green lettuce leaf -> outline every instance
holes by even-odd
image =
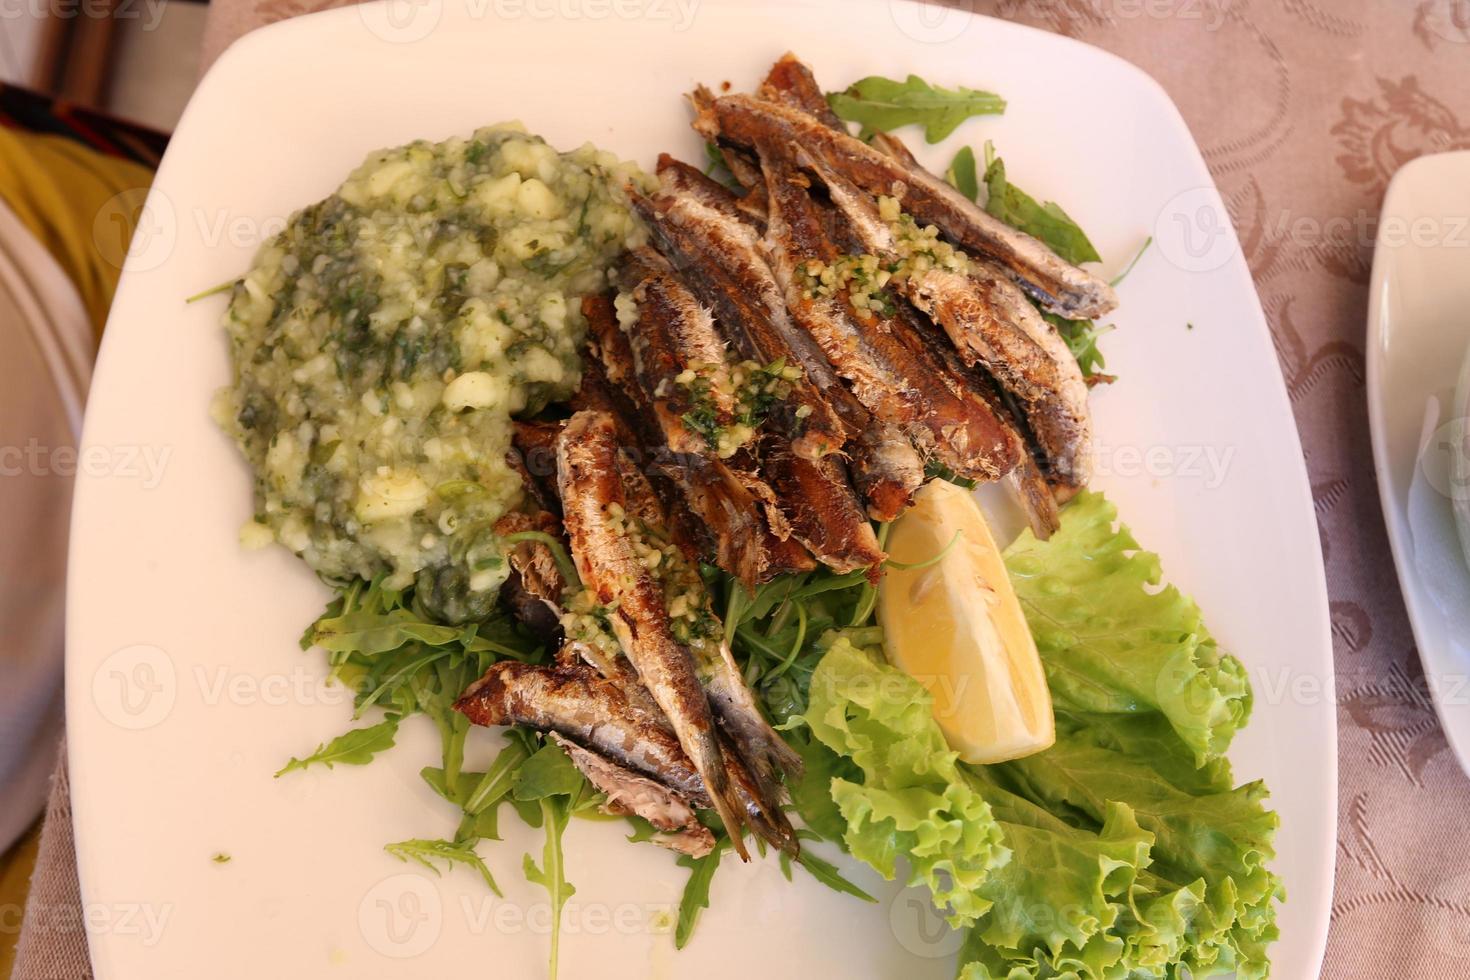
[[[1063,512],[1060,530],[1044,543],[1027,531],[1006,551],[1006,563],[1041,654],[1055,704],[1063,711],[1108,714],[1162,714],[1192,753],[1197,767],[1221,755],[1249,716],[1252,698],[1244,668],[1236,659],[1219,650],[1194,602],[1171,586],[1160,589],[1161,566],[1157,556],[1141,549],[1125,527],[1115,527],[1116,509],[1099,493],[1083,492]]]
[[[1238,663],[1218,651],[1193,603],[1171,588],[1160,589],[1158,559],[1140,549],[1105,499],[1089,492],[1063,510],[1063,528],[1044,544],[1026,535],[1008,551],[1007,562],[1044,660],[1057,708],[1057,742],[1044,753],[999,765],[962,769],[989,806],[1013,859],[992,872],[979,891],[991,906],[968,933],[960,958],[962,980],[1068,977],[1101,980],[1235,974],[1244,980],[1258,980],[1269,973],[1268,946],[1277,937],[1276,908],[1283,896],[1280,879],[1269,870],[1279,818],[1265,807],[1266,790],[1258,782],[1236,787],[1224,750],[1250,711],[1249,685]]]
[[[1034,803],[1002,788],[988,769],[976,768],[969,775],[988,800],[1014,853],[1013,861],[995,872],[984,889],[995,905],[970,932],[961,955],[961,976],[969,980],[1003,977],[1072,976],[1093,978],[1147,974],[1145,958],[1131,956],[1127,936],[1136,926],[1131,899],[1139,873],[1148,866],[1152,835],[1140,827],[1127,805],[1111,804],[1098,831],[1072,825]]]
[[[909,885],[926,884],[936,909],[957,927],[967,926],[989,909],[992,901],[980,892],[990,873],[1010,859],[985,799],[961,776],[955,753],[949,749],[932,714],[929,694],[918,682],[855,645],[845,636],[836,635],[812,675],[809,708],[802,718],[816,740],[852,763],[861,774],[861,781],[836,776],[830,780],[830,794],[846,824],[841,840],[850,852],[890,879],[895,876],[897,859],[906,858],[910,867]]]
[[[1162,779],[1148,757],[1138,758],[1077,739],[1066,739],[1043,754],[998,766],[1014,779],[1022,794],[1051,810],[1077,810],[1091,820],[1102,821],[1121,803],[1153,838],[1151,875],[1141,880],[1146,898],[1174,895],[1182,886],[1191,889],[1191,913],[1178,948],[1197,976],[1229,968],[1242,977],[1265,976],[1265,948],[1276,936],[1275,901],[1283,897],[1281,882],[1265,865],[1276,856],[1272,840],[1280,820],[1262,805],[1268,793],[1260,782],[1195,795]]]

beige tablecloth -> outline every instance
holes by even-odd
[[[1269,319],[1305,447],[1326,561],[1335,645],[1341,754],[1337,885],[1325,976],[1368,980],[1470,976],[1470,784],[1456,766],[1432,712],[1388,553],[1371,466],[1364,393],[1365,300],[1376,216],[1388,178],[1405,161],[1424,153],[1470,147],[1470,2],[1461,0],[959,0],[949,5],[1034,24],[1109,49],[1143,67],[1164,85],[1184,113],[1230,208]],[[77,898],[64,775],[58,781],[45,837],[33,900],[48,908],[24,934],[17,977],[29,980],[88,976],[81,933],[43,925],[67,921],[55,908]],[[263,23],[337,5],[336,0],[214,0],[206,37],[206,64],[238,35]],[[936,8],[926,22],[943,28]]]

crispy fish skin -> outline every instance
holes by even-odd
[[[1032,432],[1048,462],[1049,475],[1066,488],[1077,489],[1088,484],[1091,474],[1091,419],[1087,401],[1087,387],[1078,366],[1053,326],[1046,323],[1009,279],[982,271],[966,276],[943,270],[933,270],[914,280],[908,294],[915,306],[942,326],[968,366],[983,366],[1022,406]]]
[[[911,504],[913,495],[925,480],[925,469],[922,461],[912,444],[897,427],[885,422],[876,422],[861,435],[853,452],[850,466],[854,483],[865,500],[867,516],[879,522],[889,522],[901,515]]]
[[[766,100],[783,103],[807,113],[829,128],[845,131],[845,125],[832,109],[809,67],[798,59],[792,52],[788,52],[775,62],[756,92],[759,97]]]
[[[664,445],[653,446],[659,436],[649,423],[651,414],[645,390],[636,381],[631,348],[613,313],[610,299],[592,295],[583,300],[583,312],[588,322],[590,351],[576,404],[618,414],[649,445],[655,457],[652,468],[666,479],[670,492],[655,483],[672,514],[676,539],[685,531],[697,557],[706,558],[744,583],[750,589],[782,573],[811,571],[816,564],[800,542],[774,534],[762,514],[766,501],[775,495],[754,476],[738,477],[725,462],[704,454],[674,454]],[[602,380],[622,393],[622,405],[608,390],[600,390]],[[759,498],[751,485],[765,490]],[[685,505],[675,506],[675,497]]]
[[[661,153],[657,159],[655,171],[659,182],[659,194],[669,196],[692,196],[705,205],[716,209],[757,229],[765,223],[764,203],[754,205],[731,193],[729,189],[693,166],[678,159],[667,153]]]
[[[971,275],[936,267],[900,278],[898,289],[920,311],[942,327],[966,367],[981,367],[1021,404],[1028,425],[1047,462],[1047,475],[1066,493],[1087,484],[1091,465],[1091,424],[1086,385],[1078,366],[1053,326],[1044,320],[1010,280],[977,262]],[[869,252],[891,258],[897,253],[893,233],[881,219],[871,197],[822,163],[812,161],[833,202]]]
[[[783,282],[793,317],[812,334],[837,371],[850,384],[859,400],[880,420],[907,430],[927,429],[918,440],[956,474],[973,480],[995,480],[1014,467],[1020,456],[1020,442],[983,400],[966,394],[963,386],[921,349],[900,337],[904,325],[895,323],[896,314],[869,308],[866,316],[858,315],[844,289],[829,296],[813,296],[798,271],[811,262],[830,264],[840,255],[827,230],[828,224],[807,188],[804,174],[782,150],[761,139],[757,147],[767,180],[770,209],[766,238],[774,266]],[[900,463],[891,442],[879,457],[891,466]],[[868,435],[865,444],[875,446],[874,435]]]
[[[685,418],[702,407],[714,414],[713,424],[724,428],[734,424],[736,411],[725,343],[716,329],[712,315],[676,277],[671,266],[652,249],[640,248],[628,254],[620,269],[620,283],[623,291],[637,306],[636,320],[624,327],[632,357],[632,373],[658,423],[669,448],[678,453],[704,453],[714,448],[704,434],[691,430]],[[695,376],[702,389],[698,404],[692,384],[681,382],[686,371]]]
[[[612,301],[606,297],[586,297],[583,303],[584,310],[593,309],[587,320],[593,331],[584,360],[582,381],[570,404],[574,412],[588,409],[609,415],[613,419],[619,445],[620,473],[635,468],[665,506],[673,539],[691,560],[701,560],[715,548],[712,531],[689,507],[678,505],[686,496],[681,479],[666,469],[664,457],[669,454],[656,425],[644,404],[626,396],[623,384],[631,384],[634,392],[638,387],[632,382],[631,355],[627,342],[612,316]],[[605,352],[613,349],[597,342],[593,337],[603,332],[617,342],[621,361],[617,362]],[[615,383],[610,375],[615,371],[627,373],[624,381]]]
[[[756,230],[691,196],[660,196],[649,198],[632,192],[632,204],[663,246],[660,251],[669,259],[701,301],[710,307],[737,357],[766,365],[781,361],[800,367],[805,361],[792,346],[801,340],[788,319],[779,286],[762,254]],[[819,392],[812,379],[804,377],[791,382],[789,394],[773,409],[769,423],[781,426],[798,455],[813,460],[839,451],[854,433]]]
[[[727,141],[711,138],[708,143],[715,147],[730,172],[743,191],[736,199],[739,210],[757,227],[764,226],[766,209],[764,181],[758,165],[746,148],[739,147]],[[688,96],[697,119],[713,111],[715,96],[705,85],[698,85]],[[681,165],[692,170],[686,163]]]
[[[815,435],[818,428],[806,426],[800,439],[788,439],[782,432],[764,431],[757,437],[756,455],[760,464],[760,480],[747,479],[746,486],[764,500],[768,524],[777,537],[794,537],[821,562],[839,571],[877,567],[885,557],[855,495],[840,460],[830,458],[834,443],[839,449],[852,435],[816,393],[803,395],[822,406],[823,420],[821,453],[801,443]],[[634,206],[650,224],[668,256],[702,300],[714,307],[720,323],[760,321],[770,343],[782,358],[792,355],[771,326],[767,311],[779,307],[784,317],[784,299],[753,238],[742,232],[738,250],[746,266],[761,266],[754,274],[763,282],[753,295],[722,273],[717,250],[707,255],[698,242],[706,227],[693,232],[690,223],[703,224],[705,216],[686,213],[699,208],[709,216],[717,213],[696,203],[653,201],[634,194]],[[742,351],[738,345],[749,337],[730,337],[744,356],[760,356],[753,344]],[[798,401],[788,409],[814,403]],[[680,217],[670,217],[675,210],[687,212]],[[727,217],[723,225],[739,225]]]
[[[558,441],[558,477],[566,527],[573,546],[573,556],[584,585],[594,592],[600,605],[611,608],[609,618],[624,652],[677,734],[679,742],[704,781],[713,805],[743,858],[748,858],[741,840],[741,821],[733,803],[709,702],[697,678],[693,656],[672,636],[670,619],[659,587],[634,553],[628,538],[611,527],[610,508],[626,506],[626,496],[618,471],[618,450],[613,420],[606,414],[582,411],[566,422]]]
[[[456,701],[455,708],[476,724],[486,726],[517,725],[556,735],[597,755],[608,764],[650,780],[694,808],[709,809],[713,804],[702,778],[683,751],[669,723],[625,661],[605,666],[609,673],[566,656],[556,667],[531,665],[513,661],[497,662]],[[735,804],[746,822],[766,840],[793,854],[800,850],[796,833],[778,807],[772,812],[761,800],[756,781],[734,752],[725,752],[724,771]],[[595,785],[608,791],[589,774]]]
[[[705,856],[713,850],[715,841],[712,833],[700,824],[690,803],[675,791],[655,780],[637,773],[553,731],[549,737],[566,752],[573,763],[597,790],[605,795],[604,812],[620,815],[632,814],[642,817],[660,832],[652,840],[662,846],[695,857]]]
[[[765,721],[724,637],[724,633],[696,567],[672,553],[651,578],[662,591],[660,605],[666,611],[670,587],[687,601],[692,597],[703,609],[704,621],[713,626],[686,642],[698,680],[708,699],[709,707],[724,734],[754,778],[758,798],[768,818],[780,814],[780,777],[801,773],[801,759]],[[623,497],[622,506],[628,517],[642,524],[638,531],[648,540],[664,535],[668,517],[649,483],[637,471],[629,472],[625,467],[620,469]]]
[[[504,554],[511,572],[504,586],[504,595],[514,615],[539,638],[553,648],[560,647],[562,635],[560,622],[561,600],[567,585],[551,549],[542,541],[528,540],[516,542]],[[559,538],[561,534],[560,522],[546,510],[529,513],[517,511],[504,515],[494,525],[494,533],[501,537],[534,530]]]
[[[857,400],[869,412],[897,421],[912,421],[913,410],[906,398],[911,383],[874,357],[840,296],[811,296],[803,271],[809,262],[831,263],[838,255],[822,228],[807,191],[808,181],[778,153],[764,141],[758,144],[759,158],[767,186],[768,218],[763,245],[791,317],[814,341],[809,358],[820,365],[810,370],[826,394],[839,387],[838,374],[851,384]]]
[[[726,769],[734,799],[738,802],[749,825],[765,840],[794,855],[799,852],[799,838],[782,810],[783,790],[778,785],[768,785],[746,766],[729,730],[723,728],[720,735]],[[617,683],[629,703],[639,708],[642,716],[658,718],[672,738],[672,731],[648,692],[639,681],[633,668],[621,654],[611,660],[601,656],[587,644],[568,644],[559,656],[561,663],[584,663],[592,666],[603,677]],[[697,805],[709,808],[707,795],[696,800]]]
[[[1013,315],[1021,320],[1020,328],[1058,364],[1064,408],[1060,434],[1052,425],[1052,452],[1072,434],[1080,434],[1080,451],[1060,451],[1061,474],[1043,452],[1047,479],[1064,499],[1083,485],[1090,474],[1090,423],[1085,398],[1085,383],[1056,331],[1023,302],[1021,307],[1012,307]],[[846,125],[834,115],[809,68],[788,52],[773,67],[758,92],[764,100],[779,102],[806,113],[827,127],[847,134]],[[1044,536],[1057,526],[1055,500],[1043,500],[1038,494],[1040,474],[1037,467],[1022,456],[1021,464],[1006,477],[1028,510],[1034,529]],[[846,213],[832,209],[838,220],[834,236],[849,251],[867,250],[868,244],[888,236],[886,225],[880,221],[870,199],[863,197],[864,208],[849,207]],[[923,172],[907,146],[894,135],[879,133],[871,141],[874,147],[902,165]],[[991,406],[1004,426],[1016,434],[1022,428],[1007,407],[999,404],[988,382],[978,383],[980,398]],[[706,121],[712,118],[713,96],[696,103]],[[954,472],[964,473],[950,461],[940,460]],[[902,332],[906,342],[913,346],[913,332]],[[1079,433],[1073,423],[1076,419],[1085,423]],[[831,168],[820,164],[813,169],[825,170],[830,177]],[[949,377],[963,377],[965,371],[950,372]],[[974,383],[960,386],[961,390],[976,388]],[[840,176],[836,182],[850,187]],[[1016,442],[1024,446],[1025,440],[1017,437]],[[916,318],[903,316],[910,324]],[[1070,465],[1075,457],[1081,465]]]
[[[699,457],[691,457],[679,463],[676,470],[672,463],[665,467],[666,472],[673,469],[681,479],[690,510],[715,533],[714,564],[738,578],[748,589],[782,574],[812,571],[816,566],[815,560],[801,543],[790,537],[783,539],[773,533],[763,517],[763,504],[724,463]]]
[[[1117,306],[1116,294],[1106,282],[1060,258],[1042,242],[999,221],[935,175],[862,142],[841,129],[833,129],[802,109],[786,103],[739,94],[716,97],[696,120],[696,129],[709,138],[722,138],[750,146],[762,135],[803,148],[871,194],[896,196],[920,224],[935,224],[954,242],[993,260],[1046,310],[1071,319],[1100,317]]]
[[[776,495],[776,504],[794,537],[807,547],[822,563],[840,574],[866,567],[875,578],[881,573],[881,563],[886,557],[850,483],[845,468],[839,459],[827,457],[814,462],[795,456],[788,443],[776,436],[761,436],[758,452],[762,462],[762,471]]]
[[[627,695],[621,682],[601,676],[595,668],[581,663],[549,668],[508,660],[493,664],[484,676],[468,687],[454,707],[476,724],[486,726],[521,725],[541,731],[557,733],[628,768],[666,785],[696,806],[708,807],[711,803],[700,776],[663,717]]]
[[[870,418],[860,401],[839,383],[831,365],[802,323],[793,321],[797,312],[790,304],[790,270],[783,271],[774,264],[783,257],[771,250],[772,234],[767,224],[765,237],[754,239],[769,274],[761,283],[761,295],[765,298],[781,348],[772,352],[783,358],[795,361],[803,370],[806,382],[813,386],[840,419],[850,438],[868,426]],[[705,178],[697,193],[700,204],[729,213],[737,208],[734,196],[726,188]],[[686,172],[694,168],[666,156],[660,158],[660,179],[664,182],[664,174],[683,173],[677,182],[666,182],[669,186],[694,184],[693,177]],[[764,177],[757,168],[757,177],[764,183]]]
[[[556,485],[556,443],[561,427],[559,422],[535,420],[512,420],[512,450],[507,454],[508,460],[514,453],[515,461],[512,466],[520,473],[523,483],[532,497],[545,511],[559,516],[561,511],[559,492]]]

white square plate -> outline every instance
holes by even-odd
[[[871,73],[995,89],[1011,102],[1005,116],[971,121],[923,158],[941,169],[961,143],[994,139],[1018,184],[1062,203],[1088,229],[1115,272],[1151,232],[1160,238],[1121,287],[1122,306],[1104,346],[1119,383],[1095,393],[1100,479],[1144,544],[1162,553],[1167,577],[1198,599],[1217,638],[1247,664],[1257,689],[1255,718],[1232,752],[1240,779],[1266,778],[1282,819],[1276,865],[1287,887],[1275,976],[1300,980],[1317,975],[1327,924],[1334,847],[1335,735],[1326,593],[1304,464],[1268,330],[1222,205],[1187,129],[1163,91],[1140,71],[1097,49],[1015,25],[899,3],[742,4],[664,0],[588,3],[402,1],[287,21],[244,38],[215,65],[190,104],[158,174],[105,337],[83,441],[121,462],[79,479],[69,589],[68,708],[79,866],[98,978],[542,975],[547,940],[545,895],[520,877],[521,853],[539,850],[539,835],[505,819],[505,842],[481,848],[507,894],[499,903],[463,869],[437,878],[382,853],[384,842],[452,833],[453,817],[416,775],[439,751],[429,722],[418,717],[377,764],[271,778],[281,763],[348,727],[345,697],[320,685],[324,664],[295,645],[328,594],[302,564],[279,548],[243,555],[235,533],[250,513],[249,477],[237,451],[207,418],[209,398],[230,376],[217,299],[185,306],[184,297],[237,275],[289,213],[328,194],[369,151],[419,138],[438,139],[513,116],[564,149],[589,139],[650,166],[660,149],[701,160],[681,96],[697,81],[750,87],[781,52],[794,48],[832,89]],[[567,836],[569,875],[576,887],[561,943],[564,976],[950,977],[957,942],[918,917],[923,902],[856,866],[850,874],[883,901],[868,907],[799,875],[788,885],[773,861],[723,866],[693,943],[679,954],[662,928],[686,878],[669,855],[623,844],[619,824],[577,822]]]

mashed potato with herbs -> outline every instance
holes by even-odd
[[[370,155],[333,196],[293,216],[286,230],[262,248],[248,274],[235,287],[224,323],[231,339],[236,381],[216,399],[215,417],[240,445],[255,470],[256,515],[244,538],[275,538],[331,580],[386,574],[391,588],[415,584],[426,609],[452,622],[484,617],[507,571],[490,525],[520,499],[520,480],[505,462],[514,415],[531,413],[575,391],[584,331],[578,298],[606,287],[609,263],[646,234],[625,203],[622,186],[650,180],[635,167],[589,145],[563,154],[512,123],[437,144],[420,142]]]

